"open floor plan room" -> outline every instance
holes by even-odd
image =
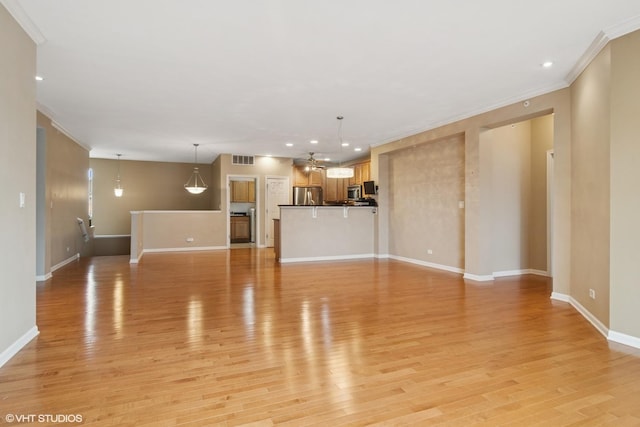
[[[497,279],[488,283],[464,281],[460,275],[387,259],[285,264],[275,262],[273,249],[247,249],[147,254],[137,266],[126,256],[83,258],[58,270],[51,280],[37,284],[37,324],[41,333],[0,370],[0,407],[3,414],[73,414],[81,416],[84,425],[315,425],[364,425],[378,423],[389,425],[640,425],[640,350],[607,341],[594,327],[569,304],[550,299],[551,279],[528,275]]]

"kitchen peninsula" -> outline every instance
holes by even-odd
[[[279,233],[276,239],[277,247],[275,247],[276,255],[281,263],[311,261],[369,258],[374,256],[374,230],[377,208],[372,206],[302,206],[280,205]]]

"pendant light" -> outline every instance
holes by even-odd
[[[121,184],[120,171],[120,160],[121,154],[116,154],[117,156],[117,172],[114,189],[114,193],[115,197],[122,197],[124,191]]]
[[[195,148],[195,164],[193,172],[191,176],[187,182],[184,186],[187,191],[192,194],[200,194],[205,191],[208,187],[199,173],[199,169],[197,165],[197,151],[199,144],[193,144]]]
[[[331,167],[327,169],[326,174],[326,178],[352,178],[354,175],[354,169],[349,167],[342,167],[340,163],[338,167]],[[338,131],[339,135],[340,151],[342,151],[343,142],[342,137],[342,124],[343,116],[337,116],[339,127]]]

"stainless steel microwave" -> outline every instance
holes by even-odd
[[[362,193],[361,186],[359,185],[351,185],[347,187],[347,199],[350,200],[356,200],[361,198],[362,197]]]

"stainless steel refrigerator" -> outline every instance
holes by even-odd
[[[298,187],[293,187],[293,205],[323,205],[323,195],[321,187],[300,187],[296,186]]]

